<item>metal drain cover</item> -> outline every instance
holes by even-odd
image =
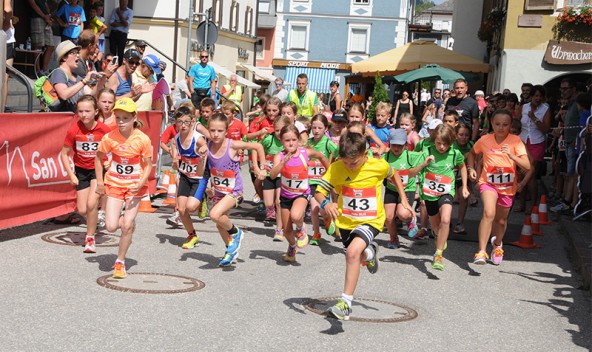
[[[155,273],[128,273],[126,278],[122,279],[114,279],[111,274],[97,278],[97,283],[101,286],[114,290],[133,293],[154,294],[171,294],[191,292],[199,290],[205,287],[205,283],[199,280],[189,277],[176,275]]]

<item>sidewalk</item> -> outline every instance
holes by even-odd
[[[574,266],[575,270],[579,272],[582,278],[582,288],[586,290],[590,290],[590,284],[592,280],[592,224],[587,221],[572,221],[573,216],[555,215],[557,217],[559,232],[567,237],[567,239],[570,246],[570,256]]]

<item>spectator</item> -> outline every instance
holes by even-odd
[[[454,82],[453,88],[456,95],[449,98],[446,104],[445,110],[456,110],[459,114],[459,122],[464,123],[472,133],[471,138],[473,141],[477,141],[479,126],[479,108],[477,102],[471,97],[467,95],[468,85],[466,80],[462,79],[459,79]]]
[[[80,48],[79,54],[78,67],[71,72],[76,76],[85,77],[88,72],[94,70],[92,58],[98,48],[98,38],[92,29],[86,29],[81,34],[78,39],[78,45]]]
[[[159,67],[161,71],[161,73],[160,74],[156,74],[155,77],[157,82],[164,78],[164,71],[166,70],[167,66],[166,62],[165,62],[161,60],[159,63]]]
[[[520,104],[521,106],[525,104],[530,102],[530,90],[532,89],[533,85],[534,84],[528,83],[523,83],[521,87]]]
[[[333,80],[330,84],[330,89],[331,95],[329,103],[330,109],[333,112],[337,111],[342,109],[343,101],[339,91],[339,82]]]
[[[200,108],[201,100],[209,96],[215,100],[216,98],[216,87],[217,77],[215,71],[212,66],[208,65],[209,59],[209,52],[204,50],[199,54],[200,62],[191,67],[187,77],[187,81],[191,94],[192,101],[197,110]]]
[[[481,90],[477,90],[474,95],[478,105],[479,109],[479,114],[481,115],[486,107],[487,105],[487,103],[484,97],[484,92]]]
[[[278,77],[275,81],[275,86],[277,88],[273,91],[272,96],[275,97],[279,98],[282,102],[286,102],[288,98],[288,92],[284,87],[284,83],[283,79],[279,78]]]
[[[420,100],[420,111],[424,108],[428,100],[429,101],[431,98],[431,94],[424,88],[421,89]]]
[[[236,74],[232,74],[229,81],[229,84],[227,84],[222,87],[221,94],[229,100],[235,103],[238,107],[242,107],[243,95],[242,87],[238,85],[238,77]]]
[[[143,40],[137,40],[134,42],[135,48],[142,56],[143,58],[146,49],[147,43]]]
[[[502,94],[507,97],[511,94],[511,91],[510,90],[506,88],[506,89],[503,90]]]
[[[355,93],[352,98],[353,103],[358,104],[361,106],[363,105],[365,99],[364,98],[361,94],[361,90],[360,87],[355,87],[354,89],[354,93]]]
[[[90,17],[89,24],[94,33],[98,36],[98,48],[100,53],[99,60],[101,60],[105,50],[104,44],[105,42],[105,33],[108,29],[104,22],[106,21],[102,16],[104,10],[103,3],[99,2],[93,4],[90,11]]]
[[[129,31],[133,18],[133,10],[127,7],[128,3],[128,0],[119,0],[119,7],[115,8],[113,11],[109,22],[111,27],[110,40],[110,52],[118,56],[119,61],[118,63],[121,67],[123,60],[125,48]]]
[[[311,91],[307,89],[308,82],[308,78],[306,74],[302,73],[297,76],[297,89],[290,90],[288,97],[289,101],[294,102],[298,109],[298,115],[303,116],[311,117],[319,113],[318,97],[316,93]]]
[[[82,7],[78,5],[78,0],[70,0],[70,2],[59,8],[56,14],[61,26],[64,27],[61,38],[62,42],[69,40],[76,44],[77,44],[78,38],[84,29],[84,22],[86,22],[86,18],[85,13]]]
[[[426,106],[428,106],[432,104],[433,103],[436,110],[436,111],[441,109],[444,105],[445,104],[441,94],[442,92],[440,88],[435,88],[434,91],[433,96],[429,99],[427,101]]]
[[[40,75],[45,75],[48,71],[48,65],[55,48],[52,38],[53,35],[51,27],[53,24],[53,20],[47,5],[47,0],[27,0],[32,10],[30,13],[31,17],[31,34],[32,50],[45,50],[41,60],[40,69],[41,70]]]
[[[136,69],[132,75],[132,81],[133,85],[142,87],[140,96],[136,99],[136,106],[138,111],[148,111],[152,109],[152,97],[154,89],[156,85],[154,78],[154,74],[160,74],[161,71],[159,65],[160,61],[159,58],[151,54],[144,57],[141,63]]]
[[[58,69],[53,72],[49,79],[55,90],[59,98],[59,106],[52,107],[52,111],[70,111],[75,112],[78,99],[85,94],[91,94],[95,97],[99,90],[103,88],[107,79],[107,75],[98,75],[96,72],[88,71],[84,78],[73,73],[78,67],[79,55],[80,46],[75,45],[72,41],[66,40],[58,45],[56,49],[56,54],[59,65]],[[88,82],[97,79],[97,83],[93,89],[87,88]]]
[[[129,97],[133,99],[137,99],[141,93],[141,86],[133,86],[131,74],[134,72],[140,63],[141,59],[141,55],[134,49],[128,49],[123,56],[123,64],[119,66],[114,75],[109,79],[108,86],[111,89],[116,92],[116,98],[125,97]]]
[[[413,103],[409,96],[409,93],[406,91],[402,91],[402,98],[397,101],[393,115],[395,120],[390,123],[393,125],[398,126],[399,117],[404,113],[409,113],[413,116]]]
[[[517,106],[519,102],[518,96],[514,93],[511,93],[506,99],[506,104],[505,109],[509,110],[512,114],[513,119],[514,118],[520,118],[520,115],[518,109],[520,107],[519,105],[517,109]]]
[[[182,103],[190,99],[191,95],[185,79],[183,79],[175,83],[171,86],[172,92],[173,104],[176,109],[181,103]]]

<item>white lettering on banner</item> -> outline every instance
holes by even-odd
[[[62,184],[66,184],[70,182],[67,178],[67,173],[61,161],[59,154],[55,159],[52,157],[42,157],[38,151],[33,152],[31,157],[30,164],[28,165],[19,147],[15,147],[11,154],[9,141],[4,141],[0,148],[6,150],[7,162],[6,168],[8,175],[8,186],[12,180],[12,166],[16,157],[20,159],[24,175],[27,180],[27,184],[29,188],[42,186]],[[28,169],[34,170],[33,174],[29,177]],[[70,164],[73,169],[73,160],[69,157]]]
[[[295,61],[289,61],[288,64],[288,66],[303,67],[308,67],[309,62]]]
[[[320,68],[333,69],[339,69],[340,65],[339,63],[321,63]]]
[[[562,45],[553,45],[552,48],[551,55],[554,59],[574,61],[588,61],[592,60],[592,51],[587,51],[581,50],[578,52],[563,51]]]

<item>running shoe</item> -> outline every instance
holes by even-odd
[[[330,217],[327,217],[324,221],[325,228],[328,235],[332,236],[335,235],[336,231],[335,223],[334,223]]]
[[[282,242],[284,239],[283,230],[281,229],[276,229],[274,233],[273,241],[278,242]]]
[[[494,265],[499,265],[502,263],[503,257],[504,252],[502,248],[503,244],[498,246],[494,244],[495,240],[496,240],[496,236],[493,236],[490,241],[493,247],[493,249],[491,253],[491,260]]]
[[[194,248],[197,244],[199,240],[199,238],[198,236],[194,234],[190,234],[187,238],[185,243],[182,246],[183,249],[190,249]]]
[[[288,248],[287,252],[285,253],[283,257],[284,261],[289,262],[295,262],[296,260],[295,255],[296,257],[297,247],[298,246],[293,246],[289,245]]]
[[[432,267],[433,269],[442,271],[444,270],[443,259],[441,255],[434,254],[432,265]]]
[[[261,202],[261,198],[257,195],[259,194],[255,194],[252,200],[253,203],[258,204]]]
[[[474,255],[474,258],[473,263],[479,265],[484,265],[486,264],[489,257],[485,251],[480,251]]]
[[[319,245],[318,241],[319,241],[321,237],[321,233],[315,233],[309,243],[311,245],[317,246]]]
[[[201,202],[200,208],[198,213],[198,217],[201,219],[205,219],[207,217],[209,210],[207,199],[207,197],[208,196],[204,195],[204,201]]]
[[[349,317],[352,311],[348,304],[340,298],[339,298],[336,304],[328,309],[327,312],[334,316],[336,318],[340,320],[349,320]]]
[[[218,265],[218,266],[225,267],[231,265],[234,260],[238,258],[238,251],[233,253],[230,253],[227,251],[224,256],[220,261]]]
[[[237,227],[238,232],[234,234],[229,236],[229,241],[227,251],[227,253],[237,253],[240,248],[244,233],[241,229]]]
[[[550,208],[549,210],[553,212],[559,212],[564,211],[570,208],[569,206],[562,201],[561,200],[558,204]]]
[[[180,216],[178,212],[174,212],[166,221],[167,224],[172,226],[182,228],[183,226],[183,224]]]
[[[275,221],[276,219],[276,214],[275,207],[274,207],[267,209],[265,220],[266,221]]]
[[[105,228],[106,224],[105,213],[103,210],[99,210],[98,213],[98,217],[97,228]]]
[[[417,221],[417,217],[415,216],[414,215],[412,219],[409,223],[408,228],[408,237],[413,238],[417,235],[418,231]]]
[[[466,233],[466,230],[463,224],[462,223],[458,223],[455,227],[453,231],[454,233],[458,234],[462,233]]]
[[[114,271],[113,276],[114,279],[122,279],[126,277],[126,273],[125,264],[121,262],[116,262],[113,267]]]
[[[429,238],[429,232],[427,228],[421,228],[416,234],[414,237],[417,240],[425,240]]]
[[[263,202],[259,202],[257,205],[257,211],[260,213],[262,213],[266,211],[266,208],[264,203]]]
[[[303,248],[307,246],[309,242],[309,239],[306,233],[304,225],[303,226],[296,234],[297,240],[297,246],[299,249]]]
[[[85,242],[85,246],[83,252],[86,253],[96,253],[95,241],[95,237],[93,236],[86,236]]]
[[[377,257],[378,249],[378,245],[373,240],[367,248],[369,248],[373,253],[374,255],[372,260],[366,261],[366,265],[368,270],[371,274],[375,274],[378,271],[379,261]]]
[[[399,248],[399,244],[396,242],[391,240],[391,241],[388,242],[387,247],[387,248],[391,249],[395,249]]]

